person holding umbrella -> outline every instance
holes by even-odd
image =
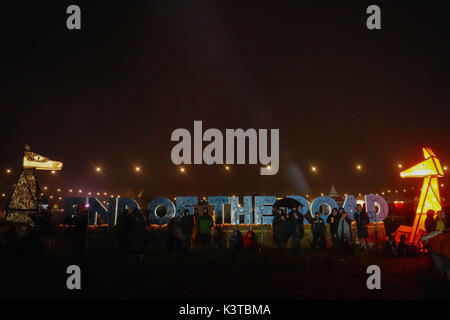
[[[304,230],[303,221],[304,217],[302,213],[300,213],[299,209],[301,208],[301,204],[300,206],[292,208],[292,210],[288,220],[289,222],[289,233],[292,237],[293,250],[298,250],[300,246],[300,242],[304,235]]]
[[[300,202],[292,198],[282,198],[275,202],[274,207],[277,213],[274,215],[273,224],[272,222],[273,229],[273,233],[274,239],[277,244],[278,249],[284,248],[289,237],[289,222],[287,217],[281,208],[298,208],[301,204]]]
[[[277,213],[274,218],[272,223],[273,229],[273,236],[279,250],[283,249],[285,247],[287,239],[288,239],[288,222],[286,216],[282,210],[282,209],[278,208]]]

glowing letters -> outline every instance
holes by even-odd
[[[338,209],[338,205],[334,199],[328,196],[322,196],[315,199],[314,200],[311,205],[311,214],[314,216],[316,212],[317,212],[321,213],[321,218],[325,220],[326,222],[327,215],[323,215],[321,211],[320,209],[322,205],[326,205],[329,209],[329,214],[334,208]]]
[[[244,199],[244,204],[242,207],[239,203],[239,198],[237,197],[231,197],[231,223],[234,224],[239,224],[239,218],[241,215],[244,216],[244,224],[251,224],[252,218],[251,216],[252,212],[252,197],[250,196],[245,196]]]
[[[231,217],[230,224],[240,224],[240,217],[243,216],[243,224],[271,224],[273,219],[272,212],[272,206],[276,201],[276,196],[254,196],[254,209],[252,205],[252,196],[243,196],[243,204],[239,204],[239,197],[219,196],[212,196],[208,198],[208,204],[214,206],[215,210],[215,223],[220,224],[224,223],[224,217],[225,205],[229,205]],[[107,208],[96,198],[73,197],[75,198],[65,198],[65,215],[71,215],[76,214],[77,204],[82,203],[87,208],[89,217],[89,224],[93,225],[97,224],[97,215],[101,216],[102,220],[111,226],[117,224],[117,216],[125,207],[130,210],[139,209],[138,203],[134,200],[130,198],[111,198]],[[148,205],[149,213],[149,218],[152,224],[163,225],[167,223],[170,216],[175,217],[182,217],[187,208],[192,215],[194,206],[198,204],[198,197],[194,196],[177,196],[175,205],[170,199],[162,197],[153,199]],[[295,199],[301,203],[300,213],[305,214],[309,211],[313,214],[316,212],[321,212],[321,217],[326,220],[327,216],[320,209],[323,205],[327,206],[330,213],[333,208],[338,208],[338,205],[334,199],[328,196],[317,197],[312,203],[310,209],[308,202],[304,197],[297,195],[289,195],[288,197]],[[388,205],[385,199],[377,195],[370,194],[365,196],[366,207],[372,222],[377,221],[382,221],[387,217],[388,211]],[[352,219],[356,206],[356,201],[354,195],[348,195],[345,200],[343,207]],[[159,207],[164,207],[163,216],[158,216],[157,211]],[[310,223],[305,219],[304,224]]]

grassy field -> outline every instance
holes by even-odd
[[[408,299],[449,298],[449,284],[435,278],[429,255],[403,258],[395,258],[387,257],[384,251],[354,251],[355,255],[343,262],[339,261],[337,253],[330,249],[320,252],[304,249],[300,252],[267,250],[260,252],[243,252],[233,253],[226,249],[187,253],[181,252],[150,251],[146,253],[143,264],[135,265],[126,260],[121,259],[115,243],[91,242],[86,265],[82,266],[82,289],[71,291],[66,288],[66,269],[68,265],[77,263],[73,252],[66,248],[65,255],[59,254],[51,259],[38,254],[23,256],[24,255],[2,256],[0,267],[2,287],[0,295],[1,299],[45,299],[49,298],[64,299],[236,299]],[[381,290],[368,290],[366,286],[366,267],[373,264],[381,267]]]

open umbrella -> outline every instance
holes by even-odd
[[[275,202],[274,206],[277,207],[292,208],[300,206],[301,204],[300,202],[292,198],[283,198]]]

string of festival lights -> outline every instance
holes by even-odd
[[[85,188],[65,187],[67,188],[59,187],[51,193],[48,186],[43,186],[40,196],[44,196],[51,200],[54,200],[55,202],[63,200],[63,195],[96,196],[105,199],[113,198],[116,197],[120,199],[121,195],[106,191],[84,191],[89,189]],[[388,187],[390,188],[384,188],[380,191],[373,193],[382,195],[407,193],[408,189],[404,188]],[[310,165],[309,170],[313,175],[319,175],[319,166],[315,163],[314,165]],[[95,166],[93,170],[95,174],[105,174],[106,172],[102,166]],[[143,174],[142,166],[133,166],[132,169],[135,174]],[[363,164],[359,163],[355,163],[354,166],[356,172],[362,172],[364,168]],[[325,196],[324,192],[318,192],[317,194],[313,193],[303,195],[307,198],[310,198],[316,195]],[[15,173],[13,169],[9,168],[4,168],[4,175],[11,175]],[[177,166],[177,170],[182,174],[186,174],[187,170],[185,166]],[[3,191],[1,193],[1,198],[6,198],[10,196],[9,192]],[[224,166],[225,171],[232,172],[232,168],[229,164]],[[403,169],[403,164],[398,162],[395,166],[399,169]],[[49,173],[55,176],[58,172],[53,170]],[[442,170],[447,171],[448,167],[444,165]],[[445,184],[441,182],[440,187],[444,188]],[[102,203],[107,204],[108,200],[103,200]],[[271,168],[269,164],[265,167],[270,170]],[[205,202],[207,198],[204,195],[203,199]],[[415,191],[414,186],[409,189]],[[344,197],[348,195],[348,193],[343,193]],[[359,192],[357,196],[363,196]]]

